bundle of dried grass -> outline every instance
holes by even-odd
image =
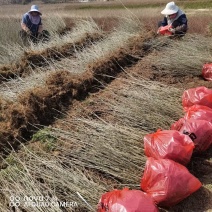
[[[200,35],[191,35],[187,34],[184,38],[177,40],[173,39],[171,43],[169,39],[168,40],[167,48],[159,49],[160,51],[157,58],[155,58],[155,55],[149,58],[149,59],[153,64],[160,68],[160,73],[165,73],[176,76],[185,76],[190,74],[194,76],[198,76],[201,74],[201,70],[204,63],[208,62],[212,62],[212,39],[208,37],[204,37]]]

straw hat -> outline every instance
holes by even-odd
[[[166,6],[164,10],[160,12],[162,13],[160,14],[166,15],[170,15],[174,14],[178,12],[179,8],[176,4],[175,6],[175,2],[169,2]]]
[[[42,14],[39,10],[39,9],[37,5],[32,5],[30,10],[29,13],[32,12],[38,12],[41,16]]]

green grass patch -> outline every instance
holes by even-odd
[[[50,134],[50,130],[46,128],[45,128],[41,130],[40,130],[36,133],[33,135],[32,140],[33,141],[40,141],[43,146],[45,151],[49,152],[54,150],[56,146],[57,139],[53,136]]]
[[[64,8],[67,10],[72,10],[70,9],[81,10],[86,10],[95,9],[108,10],[123,9],[127,8],[130,9],[149,8],[166,7],[164,6],[168,3],[164,1],[165,2],[154,2],[136,3],[129,3],[122,5],[123,4],[118,4],[117,2],[113,4],[94,4],[90,3],[73,5],[69,5]],[[210,0],[209,1],[203,0],[205,1],[180,1],[176,3],[179,7],[181,7],[185,9],[199,9],[212,8],[212,1]]]
[[[183,6],[183,8],[188,9],[205,9],[212,8],[212,1],[193,1],[189,2],[183,2],[179,4],[179,6]]]
[[[129,5],[116,5],[112,6],[110,5],[106,6],[108,5],[104,5],[92,6],[94,5],[81,6],[78,8],[79,10],[90,9],[124,9],[125,7],[131,9],[144,8],[148,7],[149,8],[159,7],[161,5],[157,3],[153,3],[155,4],[145,4],[133,5],[135,4]]]
[[[95,5],[90,4],[84,5],[70,6],[70,5],[65,7],[66,10],[74,9],[78,10],[82,10],[97,9],[107,10],[124,9],[126,8],[131,9],[148,8],[155,8],[164,6],[165,3],[149,3],[137,4],[133,3],[135,4],[123,4],[125,5],[120,4],[116,4],[112,5],[113,4],[103,5],[105,4],[99,5],[101,4]]]

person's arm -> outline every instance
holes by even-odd
[[[41,19],[38,27],[38,34],[42,33],[43,29],[43,25]]]
[[[180,16],[178,20],[177,20],[179,24],[179,25],[175,27],[175,33],[179,33],[186,32],[188,27],[187,26],[187,19],[185,14],[181,16]]]
[[[161,21],[161,26],[167,26],[168,25],[167,18],[165,16],[162,22]]]
[[[162,22],[161,20],[158,24],[158,27],[157,34],[160,34],[160,29],[163,27],[168,25],[167,19],[165,16]]]
[[[29,32],[30,31],[28,27],[25,25],[27,24],[21,23],[21,27],[24,31]]]
[[[30,30],[27,26],[27,15],[25,14],[22,18],[21,24],[21,28],[28,33],[30,33]]]
[[[187,24],[185,23],[183,23],[183,24],[175,28],[176,32],[186,32],[188,27],[187,28]]]
[[[38,29],[38,33],[42,33],[43,29],[43,25],[39,25]]]
[[[182,25],[175,28],[175,32],[186,32],[187,30],[187,25],[186,24],[182,24]]]

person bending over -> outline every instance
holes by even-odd
[[[170,31],[172,35],[177,35],[182,36],[186,34],[188,28],[187,21],[188,23],[187,18],[184,12],[173,2],[169,2],[166,6],[164,10],[160,12],[165,16],[162,22],[161,20],[158,24],[159,29],[157,30],[159,31],[161,27],[168,26],[166,25],[170,26],[168,30]]]
[[[21,29],[22,27],[21,36],[24,39],[28,39],[35,43],[42,38],[47,36],[48,32],[45,30],[43,30],[42,20],[41,18],[42,14],[39,10],[38,6],[36,5],[32,5],[30,10],[26,13],[23,15],[21,23]]]

